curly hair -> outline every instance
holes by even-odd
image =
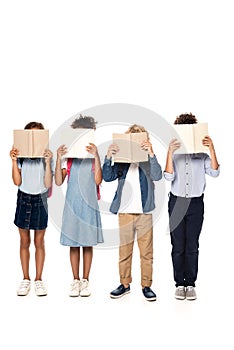
[[[130,126],[126,132],[127,133],[137,133],[146,132],[147,134],[148,140],[149,138],[149,134],[147,130],[142,126],[137,124],[134,124]]]
[[[34,120],[34,122],[30,122],[23,128],[26,129],[38,129],[43,130],[44,128],[43,124],[39,122],[35,122]]]
[[[75,129],[77,128],[92,129],[96,130],[96,125],[97,123],[92,116],[82,116],[82,114],[80,114],[79,118],[77,118],[72,122],[71,127]]]
[[[176,117],[176,121],[175,119],[174,124],[193,124],[197,123],[197,120],[196,116],[191,113],[185,113],[183,114],[182,114]]]

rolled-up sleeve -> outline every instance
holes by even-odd
[[[111,162],[112,163],[111,159],[107,159],[107,157],[105,157],[104,163],[102,169],[102,173],[104,181],[109,182],[116,180],[118,177],[118,167],[116,163],[112,166]]]
[[[164,178],[168,181],[173,181],[175,177],[175,173],[173,172],[174,173],[169,173],[165,171],[164,171],[163,175],[164,173]]]
[[[210,176],[213,177],[218,177],[220,173],[220,167],[219,165],[218,169],[213,169],[211,166],[211,160],[209,156],[207,154],[207,157],[205,159],[205,173]]]
[[[150,176],[151,180],[156,181],[157,181],[161,180],[162,176],[162,170],[160,164],[159,164],[157,159],[155,155],[153,156],[155,157],[149,157],[150,161]]]

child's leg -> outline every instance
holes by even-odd
[[[20,257],[23,274],[23,278],[26,279],[30,280],[29,273],[29,267],[30,253],[29,249],[31,240],[30,235],[30,230],[24,229],[19,228],[20,240]]]
[[[185,257],[185,279],[186,285],[193,286],[195,287],[195,282],[197,278],[198,270],[199,241],[199,237],[202,229],[204,213],[204,209],[203,196],[199,197],[192,198],[188,212],[186,223],[186,234]]]
[[[74,279],[80,280],[79,274],[80,256],[80,247],[70,247],[70,259],[72,270],[73,275]]]
[[[147,287],[151,287],[152,282],[153,266],[153,231],[152,214],[140,214],[136,220],[135,225],[137,232],[137,237],[138,245],[140,253],[141,277],[141,282],[142,288]]]
[[[36,271],[36,275],[35,280],[42,280],[42,274],[44,265],[45,257],[45,250],[44,239],[45,231],[47,230],[35,230],[34,236],[35,254]]]
[[[93,247],[83,247],[83,279],[85,279],[89,280],[89,275],[91,267],[93,254]]]
[[[119,214],[118,219],[119,217],[119,233],[120,237],[119,256],[119,269],[120,283],[124,285],[126,289],[132,281],[132,276],[131,272],[132,268],[132,260],[134,241],[135,230],[134,225],[134,220],[135,216],[131,214]]]

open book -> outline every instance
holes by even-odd
[[[181,145],[179,149],[175,151],[175,153],[180,154],[196,153],[205,152],[205,154],[208,150],[208,147],[204,146],[202,143],[203,138],[208,135],[208,123],[198,123],[194,124],[179,124],[173,125],[174,131],[172,137],[178,139],[181,143]]]
[[[61,144],[65,144],[68,150],[68,151],[64,156],[64,158],[93,158],[93,155],[87,152],[86,147],[87,146],[91,143],[95,143],[95,139],[94,130],[92,129],[85,129],[81,128],[73,129],[72,127],[62,130],[61,135]]]
[[[19,156],[17,157],[32,158],[43,157],[43,155],[49,144],[49,130],[45,130],[25,129],[23,130],[13,130],[14,146],[15,148],[19,150]]]
[[[141,143],[146,140],[147,140],[147,134],[146,132],[143,132],[139,133],[135,133],[121,134],[113,133],[113,143],[119,146],[119,151],[113,157],[114,162],[119,163],[128,163],[141,162],[148,161],[148,153],[147,151],[142,149],[141,147]]]

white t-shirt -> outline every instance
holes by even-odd
[[[125,179],[125,182],[123,188],[120,207],[118,212],[121,213],[138,214],[143,213],[142,206],[141,193],[139,175],[139,164],[137,163],[131,163]]]

